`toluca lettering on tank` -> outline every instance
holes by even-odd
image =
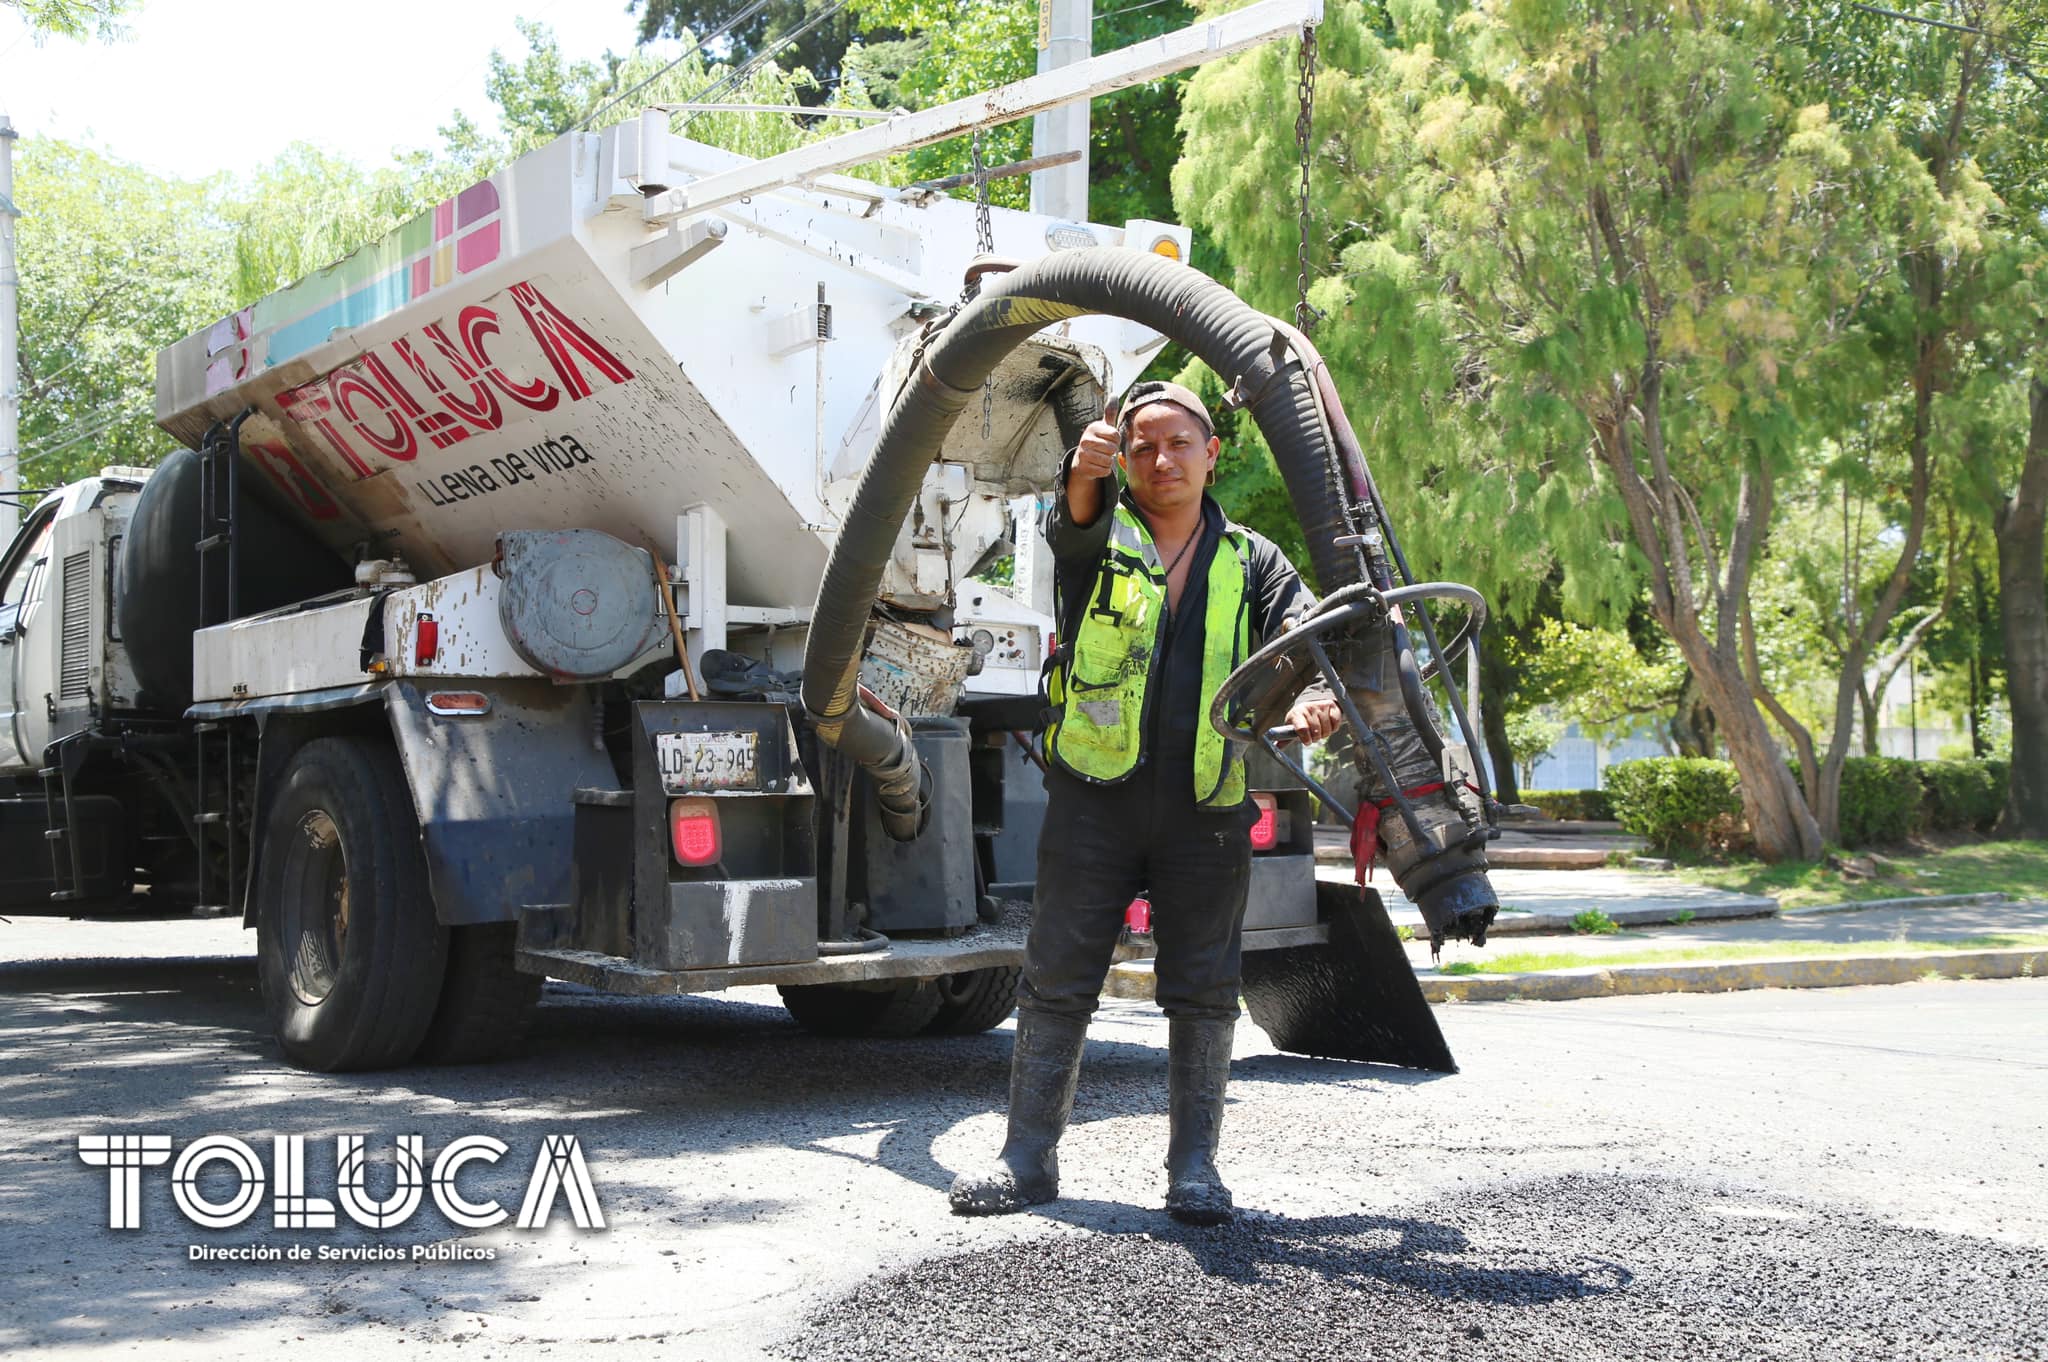
[[[338,520],[343,512],[322,486],[299,462],[288,446],[278,440],[245,440],[242,447],[255,463],[264,470],[292,503],[315,521]]]
[[[443,449],[473,436],[498,431],[518,409],[544,413],[634,378],[632,369],[530,281],[514,285],[506,293],[522,326],[507,329],[504,307],[473,305],[460,311],[452,326],[437,321],[277,397],[284,415],[322,441],[358,479],[372,476],[394,463],[412,463],[426,450]],[[303,479],[305,473],[274,465],[272,473]],[[469,488],[450,487],[442,480],[450,496],[460,499]],[[497,482],[517,481],[501,471]]]

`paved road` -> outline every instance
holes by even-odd
[[[1111,1003],[1097,1022],[1065,1163],[1069,1199],[1047,1213],[991,1222],[950,1218],[942,1192],[953,1173],[996,1145],[1010,1034],[891,1044],[814,1041],[796,1032],[769,992],[658,1002],[610,1000],[551,986],[529,1054],[497,1067],[325,1078],[284,1068],[260,1039],[252,973],[238,951],[241,938],[215,923],[0,925],[0,1089],[0,1205],[11,1287],[0,1302],[0,1349],[21,1355],[192,1357],[497,1356],[1258,1356],[1260,1348],[1362,1355],[2037,1356],[2048,1333],[2048,1150],[2048,982],[1927,984],[1881,989],[1446,1006],[1439,1015],[1464,1072],[1440,1077],[1284,1057],[1243,1026],[1224,1144],[1224,1168],[1252,1219],[1232,1231],[1175,1232],[1159,1214],[1165,1025],[1148,1004]],[[308,1135],[311,1192],[331,1192],[334,1135],[366,1133],[381,1194],[394,1135],[421,1133],[430,1155],[461,1134],[493,1134],[513,1148],[502,1168],[464,1176],[464,1189],[517,1205],[534,1148],[548,1132],[579,1136],[610,1228],[456,1232],[429,1206],[379,1241],[361,1231],[197,1230],[178,1219],[163,1168],[144,1180],[141,1231],[108,1231],[106,1175],[79,1163],[76,1138],[94,1132],[236,1133],[267,1156],[271,1134]],[[441,1243],[494,1249],[490,1262],[394,1264],[189,1263],[188,1245]],[[1004,1325],[1003,1294],[1051,1333],[1035,1348]]]

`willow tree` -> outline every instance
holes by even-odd
[[[2005,480],[2025,435],[2029,370],[2037,384],[2044,296],[2043,262],[2048,82],[2028,65],[2030,46],[2048,19],[2042,0],[1966,0],[1875,9],[1841,0],[1818,0],[1791,12],[1791,36],[1807,60],[1782,74],[1795,100],[1829,100],[1850,127],[1894,136],[1930,190],[1892,205],[1908,215],[1894,225],[1901,250],[1892,276],[1868,296],[1858,316],[1882,383],[1881,400],[1848,414],[1878,446],[1866,460],[1840,462],[1827,473],[1847,502],[1875,477],[1886,489],[1882,569],[1868,585],[1846,578],[1830,633],[1842,659],[1830,735],[1819,765],[1817,814],[1829,834],[1837,821],[1840,776],[1860,687],[1878,693],[1944,610],[1959,584],[1953,573],[1929,606],[1903,611],[1925,547],[1954,558],[1960,517],[1965,540],[1988,519],[2005,560],[2023,556],[2027,525],[2006,506],[2031,491],[2037,519],[2044,492],[2040,482],[2009,499]],[[2034,791],[2036,836],[2048,831],[2048,686],[2024,665],[2012,673],[2016,730],[2035,711],[2036,755],[2014,761],[2016,803]],[[2042,566],[2038,542],[2027,567],[2004,574],[2016,592],[2008,607],[2040,609]],[[1794,723],[1787,729],[1810,765],[1814,739]]]
[[[1350,394],[1373,457],[1409,495],[1403,523],[1432,523],[1445,566],[1512,555],[1516,535],[1541,534],[1566,567],[1567,596],[1594,597],[1640,572],[1652,610],[1702,691],[1738,772],[1758,851],[1772,859],[1820,854],[1820,829],[1776,747],[1742,667],[1739,622],[1780,479],[1813,455],[1805,421],[1836,402],[1836,384],[1867,381],[1866,340],[1852,324],[1859,302],[1895,268],[1897,200],[1928,189],[1887,133],[1850,134],[1821,106],[1785,97],[1772,63],[1790,59],[1773,6],[1753,0],[1489,0],[1479,5],[1392,0],[1384,7],[1336,3],[1322,28],[1315,143],[1319,342]],[[1248,293],[1292,277],[1292,221],[1272,204],[1295,153],[1281,92],[1293,84],[1287,60],[1267,54],[1204,71],[1191,85],[1176,204],[1223,243]]]

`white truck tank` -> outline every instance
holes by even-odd
[[[767,193],[670,227],[643,222],[644,196],[745,162],[733,154],[663,134],[650,119],[558,139],[340,262],[171,346],[158,355],[157,421],[180,442],[197,447],[209,425],[254,408],[240,434],[245,465],[311,533],[347,557],[401,557],[423,580],[490,561],[498,533],[510,529],[592,528],[672,558],[683,512],[708,507],[726,526],[724,595],[739,611],[809,606],[834,527],[871,450],[889,373],[902,373],[921,324],[956,298],[976,241],[973,203],[834,176]],[[906,532],[883,594],[908,608],[935,609],[1009,534],[1006,500],[1047,486],[1064,446],[1054,405],[1082,411],[1130,383],[1163,339],[1117,318],[1076,319],[1022,352],[992,385],[987,420],[964,419]],[[1102,228],[994,208],[995,255],[1028,259],[1061,245],[1119,244],[1186,255],[1187,233],[1161,223]]]

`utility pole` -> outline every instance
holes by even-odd
[[[17,352],[18,278],[16,263],[12,160],[16,134],[9,116],[0,112],[0,548],[13,541],[19,522],[20,475],[18,462],[19,402],[19,365]]]
[[[1079,151],[1079,161],[1031,173],[1031,211],[1076,222],[1089,222],[1088,192],[1089,100],[1084,98],[1033,116],[1033,156]],[[1040,74],[1088,59],[1092,54],[1093,0],[1039,0],[1037,43],[1037,70]]]

